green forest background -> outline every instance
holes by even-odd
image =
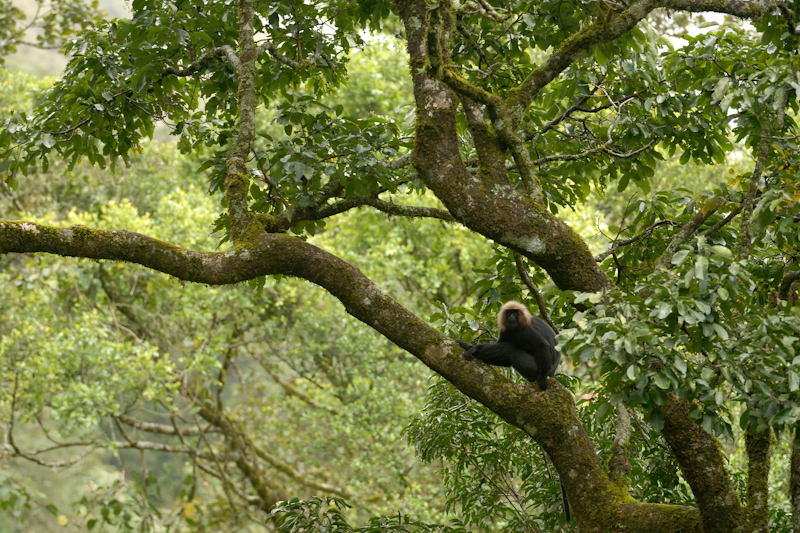
[[[345,313],[339,301],[309,283],[288,278],[266,279],[224,288],[189,285],[135,265],[27,255],[0,258],[0,355],[24,362],[25,372],[2,386],[26,391],[14,397],[13,435],[9,457],[0,456],[0,531],[265,531],[268,513],[248,498],[241,462],[217,453],[240,453],[264,468],[264,488],[278,500],[319,498],[319,513],[341,513],[351,522],[389,531],[402,516],[459,531],[573,531],[563,519],[558,481],[542,452],[530,439],[451,387],[414,358]],[[339,216],[333,224],[309,231],[309,240],[355,265],[405,306],[448,331],[494,329],[484,307],[510,295],[524,296],[508,251],[456,225],[434,220],[391,218],[365,207]],[[220,202],[196,176],[201,159],[181,153],[166,131],[159,131],[126,166],[113,171],[81,163],[72,168],[59,160],[0,195],[0,217],[138,231],[193,249],[224,250],[230,245],[214,229]],[[352,52],[348,83],[328,103],[355,117],[387,116],[407,128],[411,127],[413,104],[402,43],[388,33],[370,36],[370,46]],[[659,432],[637,418],[631,443],[632,495],[642,501],[692,504],[693,498]],[[0,70],[0,116],[28,108],[65,66],[65,56],[21,45]],[[640,189],[634,193],[609,190],[563,216],[600,254],[623,221],[642,204],[674,208],[664,196]],[[582,420],[605,458],[614,439],[614,422],[595,403],[601,370],[588,364],[578,368],[565,356],[557,378],[575,394]],[[712,167],[681,164],[676,157],[659,163],[650,189],[685,189],[687,198],[701,198],[706,182],[740,174],[753,163],[744,150]],[[773,461],[770,493],[774,531],[789,531],[787,485],[790,441],[782,439]],[[549,311],[557,315],[565,300],[540,270],[533,273]],[[258,117],[262,129],[279,139],[284,129],[271,109]],[[735,467],[746,463],[736,434],[723,441]],[[98,6],[113,17],[126,13],[125,2],[100,1]],[[438,206],[432,195],[420,194],[412,200],[421,206]],[[242,444],[238,451],[220,446],[224,434]],[[734,479],[743,492],[746,482],[743,473]]]

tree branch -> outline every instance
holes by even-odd
[[[666,225],[675,226],[679,225],[675,222],[670,220],[664,220],[653,224],[637,235],[631,238],[617,241],[615,240],[610,248],[606,251],[600,254],[595,257],[596,261],[600,263],[622,246],[626,246],[637,242],[651,233],[656,229]]]
[[[239,36],[238,101],[238,133],[226,161],[227,171],[225,181],[225,193],[229,218],[231,240],[235,244],[245,240],[253,219],[248,207],[248,193],[250,181],[247,163],[255,141],[255,110],[256,106],[255,83],[255,73],[256,49],[254,39],[254,20],[255,0],[240,0],[238,12],[239,20]]]
[[[185,77],[190,76],[204,69],[220,57],[225,57],[237,74],[238,74],[240,66],[240,62],[238,57],[232,47],[228,45],[213,48],[203,53],[197,60],[182,68],[168,67],[161,74],[162,79],[170,75],[174,75],[180,77]]]
[[[745,435],[745,442],[748,461],[747,498],[746,514],[749,523],[747,527],[748,531],[767,531],[769,523],[769,475],[771,464],[771,449],[773,437],[772,430],[768,428],[760,434],[748,429]]]
[[[541,316],[550,326],[557,333],[558,329],[552,320],[548,312],[543,298],[541,294],[534,284],[530,276],[524,263],[523,257],[519,253],[515,252],[514,254],[516,266],[522,280],[528,289],[530,293],[534,295]]]
[[[463,360],[457,344],[404,308],[351,265],[298,238],[282,234],[262,234],[250,240],[254,246],[233,251],[207,253],[188,250],[133,232],[91,229],[81,226],[61,228],[26,222],[0,221],[0,254],[46,252],[60,255],[134,262],[184,280],[215,285],[236,283],[259,276],[280,274],[300,277],[323,287],[342,302],[347,312],[367,324],[438,373],[467,395],[481,402],[508,422],[521,428],[542,445],[555,464],[577,514],[589,516],[596,499],[607,493],[609,481],[598,459],[591,441],[580,424],[571,394],[556,384],[541,392],[535,387],[515,384],[486,365],[471,365]],[[259,497],[271,499],[275,496],[261,485]],[[213,424],[217,425],[216,417],[207,412],[201,412]],[[264,481],[260,474],[250,472],[256,482]],[[630,512],[646,512],[638,507]],[[245,464],[239,468],[253,468]],[[581,468],[570,468],[579,463]]]
[[[783,277],[779,285],[778,296],[781,300],[788,301],[796,290],[796,283],[800,278],[800,271],[788,271]]]
[[[705,221],[725,203],[725,199],[721,197],[715,197],[704,205],[703,208],[694,215],[691,220],[678,231],[662,254],[656,268],[668,268],[674,254],[680,246],[688,241]]]
[[[257,56],[267,52],[279,63],[289,67],[293,69],[300,70],[316,66],[332,66],[332,63],[322,51],[319,42],[317,49],[311,57],[303,61],[299,61],[291,58],[280,52],[276,46],[271,41],[265,41],[257,48]],[[319,60],[323,57],[324,63]]]
[[[162,424],[156,423],[144,422],[128,415],[120,414],[113,417],[124,423],[142,431],[159,434],[168,435],[182,435],[187,436],[196,435],[200,433],[212,433],[218,431],[209,426],[198,428],[186,427],[178,428],[173,425]]]
[[[613,41],[632,29],[654,9],[661,6],[660,0],[642,0],[632,4],[624,11],[613,16],[607,21],[595,21],[567,39],[555,50],[545,62],[529,74],[521,84],[510,92],[503,105],[515,116],[522,116],[522,112],[526,109],[541,90],[577,60],[589,55],[597,45]]]
[[[726,459],[717,440],[689,417],[689,401],[669,392],[666,403],[662,409],[664,425],[662,433],[673,452],[684,476],[692,490],[703,520],[703,531],[741,531],[742,508],[735,488],[726,467]]]
[[[800,428],[796,424],[792,441],[792,447],[790,463],[790,499],[792,514],[792,524],[794,533],[800,532]]]
[[[663,0],[661,5],[667,9],[694,12],[713,12],[731,15],[745,19],[751,19],[757,22],[764,15],[768,13],[773,9],[787,6],[786,2],[779,0],[725,0],[721,1],[713,0]]]
[[[397,6],[406,28],[416,108],[416,144],[413,159],[419,178],[430,188],[456,220],[478,233],[524,255],[548,272],[558,287],[564,290],[598,291],[608,286],[611,282],[595,261],[585,242],[566,224],[550,213],[541,203],[516,191],[505,173],[495,172],[482,173],[479,178],[470,173],[461,157],[459,133],[456,121],[458,99],[453,90],[429,74],[428,42],[431,31],[427,5],[421,0],[398,0]],[[498,167],[499,161],[489,161],[493,169]]]
[[[628,452],[631,435],[631,418],[627,407],[622,404],[617,404],[617,413],[616,434],[611,449],[611,456],[609,462],[609,469],[612,480],[624,486],[626,489],[630,487],[630,478],[631,466],[628,456]]]

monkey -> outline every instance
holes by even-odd
[[[466,350],[462,356],[469,361],[476,358],[490,365],[506,367],[512,367],[529,382],[537,381],[541,390],[547,390],[547,377],[554,377],[556,369],[560,361],[560,353],[556,348],[557,342],[554,330],[545,322],[537,317],[533,317],[524,305],[515,301],[509,301],[502,306],[497,317],[499,336],[496,342],[473,345],[460,340],[456,341]],[[571,511],[563,483],[560,483],[566,523],[571,524]]]
[[[547,377],[554,377],[556,369],[560,361],[560,354],[556,347],[557,342],[554,330],[544,321],[531,315],[523,304],[515,301],[509,301],[502,306],[497,317],[499,336],[496,342],[472,345],[460,340],[456,341],[466,350],[463,355],[466,360],[470,361],[476,358],[490,365],[506,367],[512,367],[527,380],[531,382],[536,381],[542,391],[547,389]]]

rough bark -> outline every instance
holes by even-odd
[[[687,481],[691,487],[703,520],[703,532],[708,533],[727,533],[744,531],[742,508],[735,489],[726,469],[726,459],[714,437],[689,418],[689,401],[669,393],[667,402],[662,410],[664,421],[663,434],[674,454]]]
[[[793,442],[790,467],[790,498],[792,513],[792,527],[794,533],[800,533],[800,432],[796,427]]]
[[[238,9],[239,25],[239,52],[237,73],[238,81],[238,108],[239,112],[238,123],[239,129],[236,139],[227,159],[227,172],[225,182],[226,199],[228,208],[231,240],[236,244],[246,239],[247,231],[253,220],[248,207],[248,192],[250,184],[249,170],[247,165],[255,137],[255,111],[256,107],[255,86],[255,72],[256,48],[254,38],[254,0],[240,0]]]
[[[609,280],[597,264],[584,241],[566,224],[547,211],[541,203],[523,195],[512,186],[507,173],[502,169],[502,161],[492,160],[503,156],[495,137],[487,128],[479,128],[477,119],[471,119],[471,131],[475,139],[487,141],[478,147],[483,172],[477,177],[470,173],[460,155],[456,123],[456,113],[459,101],[454,91],[429,73],[429,35],[432,30],[428,22],[430,13],[424,0],[396,3],[406,27],[414,93],[417,107],[417,124],[414,165],[421,178],[453,215],[455,219],[471,229],[526,256],[548,272],[560,289],[594,292],[609,286]]]
[[[747,531],[756,532],[765,532],[769,530],[769,476],[771,459],[772,431],[768,429],[759,433],[750,430],[746,431],[745,440],[748,462],[747,503],[746,513],[747,519]]]

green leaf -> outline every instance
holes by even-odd
[[[671,263],[676,266],[680,265],[692,251],[688,250],[689,249],[684,249],[677,252],[672,256]]]
[[[581,362],[585,362],[595,358],[595,355],[597,351],[597,347],[591,346],[582,350],[580,354],[579,358]]]
[[[49,149],[55,146],[56,142],[53,138],[49,133],[44,133],[41,138],[41,141],[44,146]]]
[[[759,213],[753,228],[754,233],[761,233],[776,219],[777,213],[768,207],[764,207]]]
[[[684,359],[683,359],[676,355],[674,358],[675,367],[681,374],[681,375],[685,376],[687,371],[687,365]]]
[[[720,245],[713,245],[709,247],[713,255],[717,256],[727,261],[733,261],[734,257],[730,249],[724,246]]]
[[[727,77],[721,77],[717,82],[714,90],[712,96],[712,104],[719,102],[725,94],[730,84],[731,80]]]
[[[663,390],[667,390],[671,388],[672,383],[667,376],[660,372],[660,373],[655,374],[654,379],[656,386]]]
[[[595,418],[598,423],[602,422],[606,419],[613,409],[613,406],[607,401],[599,405],[597,410],[595,414]]]
[[[523,13],[521,17],[524,23],[531,28],[535,28],[536,26],[536,19],[530,13],[526,12],[524,13]]]
[[[603,66],[608,63],[608,57],[605,52],[601,46],[597,46],[594,51],[594,55],[595,59],[599,65]]]
[[[650,425],[655,429],[659,431],[663,429],[664,425],[664,421],[662,413],[658,410],[654,410],[650,412],[649,421]]]
[[[708,274],[709,261],[707,257],[702,255],[697,258],[695,265],[695,275],[696,279],[701,280],[705,280]]]
[[[783,104],[784,97],[785,93],[785,85],[781,85],[775,92],[773,99],[773,110],[777,111]]]
[[[657,309],[657,318],[661,320],[671,315],[673,311],[673,307],[672,302],[663,300],[658,302]]]

